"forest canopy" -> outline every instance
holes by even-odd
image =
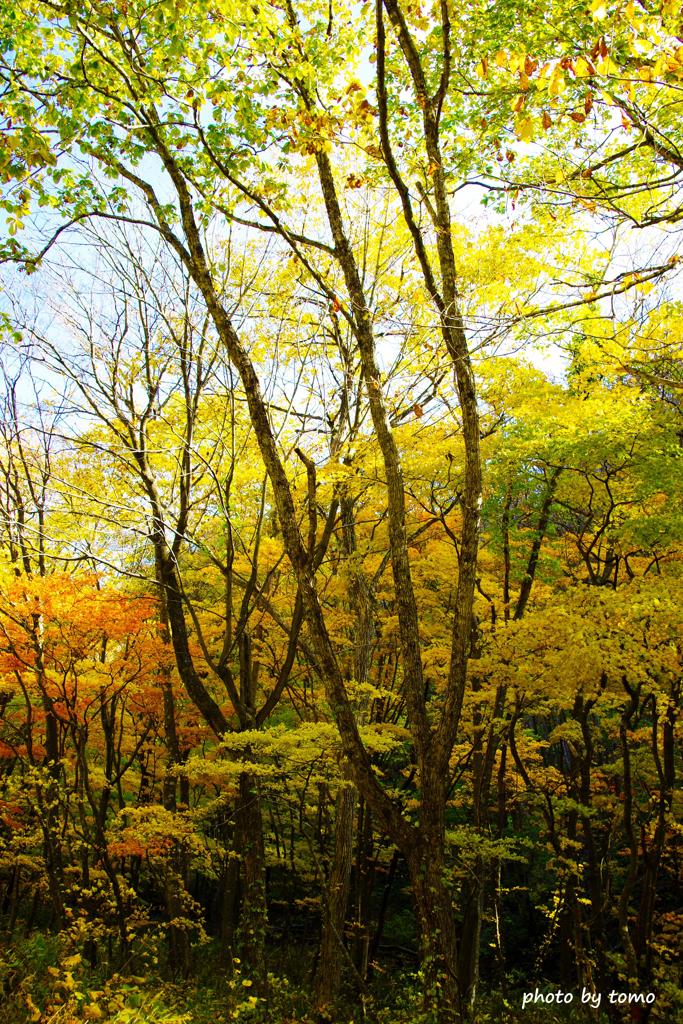
[[[683,1008],[681,866],[682,444],[683,17],[674,0],[421,3],[402,0],[0,1],[0,1008],[10,1024],[350,1021],[392,1024],[585,1020],[673,1022]]]

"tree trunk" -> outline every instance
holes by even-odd
[[[218,901],[219,917],[219,933],[222,956],[232,970],[233,961],[235,936],[239,914],[239,883],[240,865],[234,857],[230,856],[224,860],[220,877]]]
[[[254,994],[265,994],[267,975],[265,960],[265,937],[267,917],[266,897],[265,856],[261,801],[258,780],[252,773],[245,771],[240,774],[239,785],[239,802],[236,814],[236,847],[241,859],[241,908],[238,932],[238,946],[242,960],[244,976],[253,982]]]
[[[484,863],[481,857],[477,857],[473,869],[473,877],[463,890],[463,920],[460,932],[459,945],[458,970],[459,990],[462,994],[463,1006],[470,1011],[474,1008],[479,980],[480,949],[481,931],[484,907],[484,894],[486,882],[486,875]]]
[[[166,869],[164,885],[166,909],[170,924],[168,937],[170,966],[174,977],[188,978],[192,966],[191,943],[187,928],[177,922],[186,916],[183,896],[186,890],[184,875],[186,857],[182,851],[176,851]]]
[[[443,842],[423,843],[403,852],[409,868],[421,935],[422,964],[425,1008],[431,1008],[436,1024],[454,1024],[461,1019],[461,1002],[457,977],[457,946],[455,922],[451,898],[444,879],[444,853]]]
[[[334,853],[327,890],[324,895],[323,920],[319,959],[315,982],[314,1006],[318,1013],[326,1013],[333,1004],[340,987],[345,923],[348,900],[353,848],[354,821],[356,804],[356,790],[349,786],[342,786],[338,791],[335,809],[335,838]]]

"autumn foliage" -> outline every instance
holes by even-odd
[[[24,0],[0,4],[0,160],[3,284],[0,325],[0,1013],[11,1024],[182,1024],[226,1020],[447,1024],[559,1020],[670,1022],[681,1012],[681,639],[683,635],[680,249],[683,51],[679,4],[630,2],[366,3],[119,2],[78,4]]]

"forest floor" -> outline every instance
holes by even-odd
[[[37,931],[21,937],[5,936],[0,942],[0,1020],[5,1024],[78,1024],[94,1020],[107,1024],[222,1024],[237,1020],[249,1024],[327,1024],[432,1024],[432,1017],[423,1012],[419,976],[404,966],[375,975],[362,999],[349,987],[343,993],[334,1013],[327,1018],[312,1015],[310,1004],[312,961],[302,957],[300,946],[283,952],[280,974],[270,973],[267,1000],[252,994],[252,983],[235,968],[231,976],[221,963],[218,948],[211,943],[197,958],[192,979],[169,981],[152,952],[144,955],[128,970],[112,971],[108,965],[92,967],[79,953],[68,953],[58,935]],[[567,1022],[601,1024],[609,1018],[577,1003],[580,994],[573,994],[572,1005],[553,1006],[527,1000],[523,1007],[525,992],[514,990],[503,996],[501,992],[483,992],[473,1024],[560,1024]]]

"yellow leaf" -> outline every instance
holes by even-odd
[[[564,75],[560,67],[557,65],[551,76],[548,87],[548,92],[550,96],[558,96],[565,90],[566,86]]]
[[[25,1000],[27,1009],[29,1013],[29,1020],[35,1024],[41,1019],[42,1014],[40,1010],[33,1001],[31,995],[26,995]]]
[[[517,134],[520,140],[527,143],[532,141],[534,136],[534,126],[532,118],[528,117],[522,117],[517,120],[516,128]]]
[[[620,70],[617,64],[608,56],[607,56],[596,64],[596,69],[599,74],[606,76],[618,74]]]

